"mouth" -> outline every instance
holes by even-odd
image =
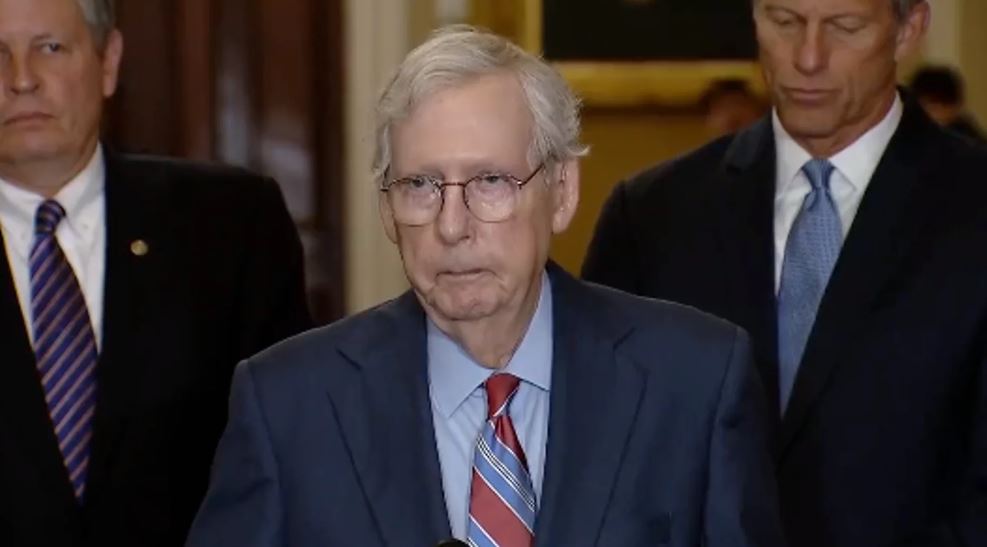
[[[474,269],[448,270],[440,272],[438,277],[447,279],[451,281],[463,282],[464,281],[471,281],[482,277],[487,271],[483,269],[478,268]]]
[[[783,88],[785,94],[792,102],[808,106],[818,105],[827,101],[833,95],[834,91],[826,89],[793,87]]]
[[[25,112],[19,113],[4,118],[3,123],[4,126],[8,126],[20,124],[27,124],[41,122],[51,119],[51,116],[42,112]]]

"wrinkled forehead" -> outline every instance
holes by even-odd
[[[453,86],[445,87],[423,97],[415,104],[406,117],[396,122],[390,135],[395,166],[422,162],[438,164],[505,163],[526,159],[532,131],[532,118],[516,78],[499,74],[478,77]]]

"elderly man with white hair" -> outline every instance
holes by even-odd
[[[746,335],[736,327],[689,308],[628,295],[580,282],[548,260],[550,239],[569,225],[579,200],[579,103],[554,69],[500,37],[462,27],[442,30],[406,57],[380,99],[375,167],[384,229],[399,249],[412,290],[376,308],[292,339],[240,364],[235,374],[230,419],[216,457],[210,489],[192,529],[189,546],[431,546],[449,539],[477,546],[650,546],[773,547],[782,543],[765,432],[766,406],[752,366]]]

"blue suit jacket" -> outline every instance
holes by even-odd
[[[751,363],[746,335],[736,327],[686,307],[635,297],[576,280],[550,265],[554,305],[554,360],[544,487],[535,533],[538,546],[646,546],[775,547],[782,544],[772,467],[765,437],[766,407]],[[235,374],[229,423],[217,452],[210,489],[193,527],[188,546],[283,547],[375,545],[429,547],[450,536],[428,394],[425,317],[414,295],[409,294],[338,323],[290,339],[241,364]]]

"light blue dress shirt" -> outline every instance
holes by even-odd
[[[428,320],[427,348],[430,395],[437,448],[442,474],[443,488],[452,534],[457,538],[466,540],[473,457],[477,438],[486,419],[487,409],[486,394],[482,384],[494,371],[477,363],[454,341]],[[548,276],[543,274],[540,295],[536,311],[521,343],[504,370],[522,379],[518,391],[512,400],[508,410],[526,456],[537,500],[541,500],[548,422],[553,349],[551,288]]]

